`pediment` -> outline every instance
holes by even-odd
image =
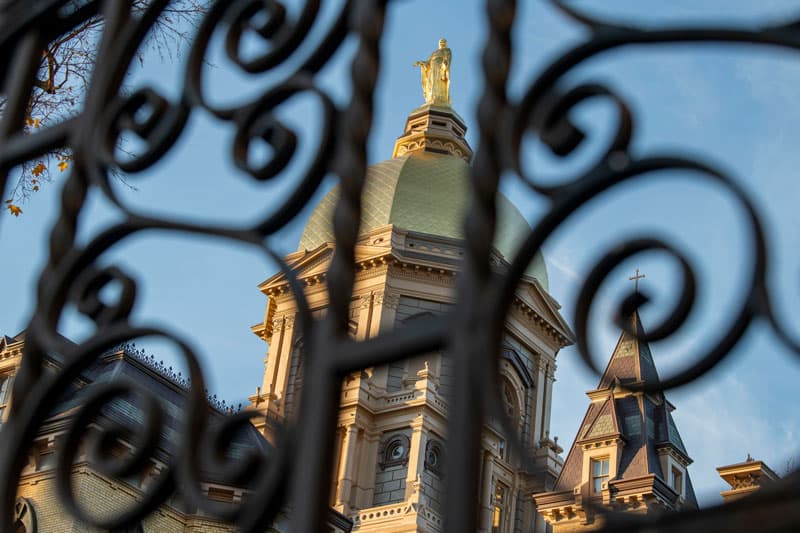
[[[517,290],[516,295],[523,303],[532,309],[540,316],[544,319],[564,337],[572,341],[574,339],[574,335],[570,327],[560,313],[560,306],[541,286],[538,281],[532,278],[528,278],[523,281]]]

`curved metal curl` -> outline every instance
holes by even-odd
[[[93,386],[92,394],[71,423],[67,435],[58,452],[58,464],[56,472],[56,481],[62,503],[73,516],[86,523],[109,529],[131,527],[164,502],[174,490],[174,481],[169,467],[154,480],[143,497],[131,507],[118,514],[106,516],[96,516],[83,508],[77,501],[72,482],[73,463],[78,456],[83,439],[88,436],[88,449],[89,465],[103,475],[119,479],[141,472],[157,447],[164,416],[160,403],[157,399],[134,384],[117,382]],[[107,422],[97,430],[89,432],[90,425],[95,423],[103,407],[116,398],[125,397],[134,394],[144,399],[146,416],[142,433],[114,422]],[[129,458],[109,456],[118,444],[118,439],[130,443],[133,451]]]
[[[634,129],[632,114],[622,98],[609,88],[598,84],[585,84],[566,90],[560,84],[570,71],[583,62],[614,48],[633,45],[655,45],[679,42],[722,42],[764,44],[800,50],[800,36],[795,23],[774,25],[758,31],[716,28],[648,30],[597,21],[556,0],[552,4],[592,30],[591,38],[560,56],[531,85],[519,104],[509,106],[504,115],[515,117],[505,136],[511,145],[505,166],[514,170],[533,191],[551,199],[550,209],[538,222],[521,247],[492,298],[492,310],[488,312],[493,350],[499,350],[503,323],[519,281],[528,265],[549,237],[568,218],[599,196],[633,180],[647,179],[656,172],[671,170],[693,171],[717,184],[732,195],[744,213],[753,249],[747,297],[733,313],[730,322],[711,349],[693,360],[694,364],[657,383],[625,385],[630,389],[648,392],[661,391],[691,382],[709,371],[727,355],[759,316],[767,319],[780,340],[790,349],[800,354],[800,344],[793,340],[777,320],[766,283],[768,260],[765,232],[759,214],[743,188],[719,170],[708,164],[674,155],[658,155],[637,159],[629,149]],[[586,136],[570,119],[569,112],[583,101],[595,97],[610,98],[617,108],[617,130],[604,153],[583,173],[549,186],[526,175],[522,166],[522,140],[527,131],[532,130],[555,155],[563,158],[571,156]],[[588,319],[594,296],[609,274],[625,259],[646,251],[662,251],[678,261],[684,279],[679,300],[666,319],[648,334],[640,337],[644,341],[663,339],[678,331],[689,315],[695,300],[695,276],[689,261],[671,245],[646,236],[616,244],[591,270],[579,293],[574,322],[579,353],[586,366],[599,375],[588,341]],[[620,515],[588,502],[594,512],[607,514],[607,531],[625,531],[653,526],[653,522],[641,517],[637,519]],[[478,388],[484,408],[498,414],[499,391],[496,374],[490,387]],[[702,532],[708,525],[692,513],[665,520],[665,528],[684,523]],[[647,301],[642,294],[630,293],[622,300],[617,315],[627,315]],[[508,435],[516,433],[506,417],[499,417]],[[518,450],[526,449],[520,441],[511,445]],[[531,460],[522,459],[529,469],[536,467]]]
[[[687,383],[713,368],[739,340],[754,317],[760,315],[768,319],[787,347],[799,353],[800,345],[792,341],[774,317],[765,279],[767,267],[766,236],[758,212],[745,191],[732,179],[710,165],[673,155],[651,156],[640,160],[632,154],[629,146],[634,129],[633,117],[625,101],[609,88],[597,84],[583,85],[566,91],[557,84],[575,67],[588,59],[622,46],[665,44],[679,42],[746,42],[781,46],[800,49],[800,42],[787,41],[785,33],[777,26],[758,31],[694,28],[690,29],[644,30],[600,23],[584,17],[595,33],[592,39],[563,54],[533,83],[510,115],[517,117],[507,134],[512,146],[508,163],[535,192],[551,198],[552,208],[535,227],[513,261],[505,282],[495,299],[495,316],[504,316],[518,279],[549,236],[566,219],[601,193],[632,179],[644,179],[655,171],[684,170],[699,172],[731,193],[745,213],[753,245],[750,293],[715,346],[702,356],[694,359],[696,363],[657,384],[644,384],[642,390],[664,390]],[[583,100],[600,96],[611,98],[618,110],[617,130],[607,149],[586,173],[549,187],[525,175],[521,162],[521,145],[524,134],[530,127],[559,157],[568,157],[583,142],[585,135],[570,121],[569,112]],[[589,368],[599,373],[587,350],[585,321],[594,290],[610,271],[610,258],[606,256],[596,268],[591,282],[587,281],[577,307],[576,326],[581,357]],[[677,330],[688,312],[683,308],[682,317],[674,316],[651,337],[663,338]],[[683,285],[681,305],[688,305],[693,287]],[[670,247],[669,251],[686,267],[685,260]],[[625,300],[631,302],[634,295],[629,295]],[[623,247],[635,244],[623,242]]]
[[[287,278],[297,301],[299,328],[311,338],[311,319],[307,301],[295,274],[265,242],[265,238],[288,223],[316,191],[333,158],[337,111],[329,96],[316,87],[313,76],[336,51],[346,35],[347,5],[341,12],[318,47],[290,77],[267,88],[254,101],[221,111],[206,104],[201,91],[203,59],[211,37],[221,21],[227,23],[229,58],[247,73],[265,72],[287,59],[299,46],[316,20],[319,1],[309,0],[296,26],[286,25],[282,4],[272,1],[216,2],[205,18],[190,53],[183,93],[178,102],[171,102],[152,88],[143,88],[126,97],[120,94],[122,80],[143,39],[170,1],[155,0],[140,17],[132,18],[124,2],[96,2],[70,19],[76,24],[100,12],[106,23],[97,60],[106,67],[97,69],[82,114],[0,153],[2,167],[33,157],[63,142],[70,142],[76,161],[64,187],[62,211],[51,236],[52,247],[49,262],[40,279],[37,310],[27,330],[26,354],[15,384],[14,420],[3,427],[4,445],[0,459],[4,482],[0,496],[0,530],[5,530],[20,473],[38,426],[46,419],[46,406],[53,405],[75,378],[103,352],[122,342],[149,335],[160,335],[179,346],[190,369],[186,426],[180,431],[183,452],[141,501],[112,518],[89,515],[74,499],[69,482],[70,466],[88,422],[110,401],[121,395],[140,393],[148,405],[145,436],[157,435],[162,424],[156,399],[120,383],[99,388],[73,422],[58,466],[63,499],[74,517],[100,527],[119,527],[139,521],[170,497],[178,481],[184,498],[210,515],[244,524],[244,530],[256,530],[271,522],[285,502],[293,429],[278,430],[278,447],[268,458],[254,453],[234,465],[224,456],[231,435],[250,421],[251,413],[234,414],[218,424],[209,425],[203,376],[193,351],[174,335],[131,326],[129,315],[135,299],[135,283],[118,268],[98,266],[102,254],[131,235],[147,230],[190,233],[233,240],[252,245],[277,264]],[[179,138],[192,111],[199,107],[235,125],[233,151],[240,168],[258,180],[277,178],[294,156],[295,135],[275,118],[276,107],[299,93],[313,93],[321,103],[322,135],[313,160],[285,203],[251,227],[236,229],[190,224],[138,214],[123,205],[110,188],[110,169],[134,173],[147,169],[162,158]],[[99,188],[122,212],[126,220],[101,232],[82,248],[75,244],[79,213],[92,186]],[[200,491],[203,467],[215,464],[225,466],[231,481],[252,483],[259,498],[233,508],[209,501]],[[95,441],[95,467],[111,477],[122,476],[142,466],[154,447],[151,438],[144,439],[131,459],[119,463],[102,454],[116,437],[137,440],[130,431],[116,426]],[[58,334],[58,325],[65,308],[72,303],[96,323],[96,331],[77,347]],[[230,49],[248,27],[277,44],[275,49],[252,62],[242,59]],[[261,169],[247,165],[248,144],[253,137],[260,137],[277,147],[275,158]],[[147,146],[141,154],[122,161],[115,150],[121,135],[136,134]],[[41,373],[46,354],[61,354],[65,364],[53,377]],[[109,303],[100,298],[102,288],[117,283],[121,289],[116,301]],[[28,94],[33,90],[32,71],[14,80]],[[273,16],[260,26],[252,27],[264,8]],[[33,54],[42,41],[34,41],[24,54]]]
[[[331,458],[319,450],[332,440],[339,381],[344,372],[446,345],[460,357],[450,437],[464,448],[448,458],[447,527],[455,531],[475,530],[476,516],[469,512],[477,484],[475,461],[482,420],[498,411],[497,352],[512,296],[529,262],[553,232],[584,206],[621,185],[667,170],[696,171],[731,194],[745,212],[754,248],[750,292],[717,344],[691,366],[657,384],[644,384],[639,390],[660,390],[684,384],[713,368],[736,343],[756,317],[765,317],[786,346],[800,354],[800,346],[777,320],[765,280],[768,260],[764,230],[757,212],[742,188],[714,166],[670,154],[637,159],[629,150],[635,127],[631,111],[619,94],[599,83],[564,88],[561,81],[582,62],[618,47],[683,42],[750,43],[800,49],[796,21],[750,30],[715,28],[644,29],[597,20],[557,0],[550,3],[591,31],[591,38],[554,60],[517,103],[508,103],[505,92],[511,61],[511,32],[516,4],[513,0],[488,0],[489,37],[483,59],[485,91],[479,107],[480,143],[473,174],[474,205],[466,222],[468,241],[458,309],[454,315],[424,324],[411,339],[400,333],[380,338],[394,349],[370,353],[382,345],[375,339],[360,344],[345,338],[346,323],[354,276],[352,264],[360,217],[360,205],[386,1],[366,0],[347,1],[318,46],[298,66],[251,101],[228,107],[213,106],[203,91],[203,65],[214,33],[224,30],[227,59],[248,74],[264,74],[294,58],[318,18],[319,0],[307,0],[295,22],[278,0],[215,1],[201,24],[190,51],[181,96],[174,103],[149,87],[123,97],[120,84],[144,38],[170,0],[154,0],[140,18],[132,18],[125,1],[88,1],[73,13],[50,24],[42,23],[59,2],[36,2],[31,11],[16,10],[18,25],[0,29],[0,45],[15,52],[14,60],[0,62],[0,77],[13,80],[9,101],[15,112],[6,114],[0,127],[0,186],[13,165],[68,143],[75,152],[75,164],[63,189],[61,213],[51,235],[51,255],[39,283],[37,309],[28,329],[26,353],[15,387],[14,419],[1,430],[5,448],[0,451],[0,529],[7,529],[19,477],[35,434],[52,405],[81,373],[106,350],[124,341],[155,334],[178,344],[190,371],[186,424],[181,434],[183,452],[143,500],[111,520],[90,515],[75,502],[67,476],[85,427],[109,400],[140,393],[149,407],[141,440],[125,428],[110,428],[94,440],[98,468],[109,476],[123,476],[141,467],[151,453],[162,421],[157,401],[136,388],[118,384],[99,387],[72,424],[60,459],[59,485],[72,515],[105,528],[127,525],[147,515],[169,496],[177,482],[188,500],[211,515],[236,522],[246,531],[262,530],[284,505],[289,484],[295,499],[310,497],[311,512],[298,516],[298,529],[319,532],[325,507]],[[247,243],[276,263],[288,279],[299,308],[298,323],[310,348],[302,427],[285,427],[271,457],[255,453],[236,463],[225,455],[232,434],[249,422],[249,413],[236,414],[215,426],[208,419],[203,376],[196,356],[186,343],[159,329],[134,327],[129,321],[137,285],[118,268],[99,265],[104,253],[133,234],[150,230],[200,235]],[[231,228],[188,223],[135,213],[114,196],[108,175],[113,168],[134,174],[151,167],[176,144],[192,112],[200,108],[235,127],[230,149],[237,167],[258,181],[278,178],[296,154],[296,136],[276,116],[277,107],[300,93],[313,95],[322,103],[322,138],[311,163],[285,203],[251,227]],[[104,66],[97,71],[82,115],[26,138],[22,135],[22,106],[33,90],[35,58],[48,38],[100,13],[108,22],[98,54]],[[314,327],[303,289],[292,270],[264,241],[294,218],[317,189],[323,176],[335,165],[342,183],[334,224],[337,247],[329,275],[331,311],[325,321]],[[549,186],[523,172],[521,140],[530,129],[560,158],[571,156],[587,136],[568,117],[582,102],[596,98],[610,99],[617,109],[617,130],[602,156],[585,173]],[[550,209],[526,239],[503,280],[493,279],[489,261],[496,217],[494,201],[500,176],[505,169],[514,169],[535,193],[551,199]],[[622,260],[647,250],[661,250],[680,263],[684,281],[679,302],[646,339],[662,339],[676,332],[686,320],[695,298],[695,276],[686,257],[669,244],[645,236],[619,244],[595,265],[580,293],[575,320],[581,357],[597,372],[587,339],[589,310],[598,287]],[[353,66],[354,96],[339,132],[340,112],[313,79],[346,39],[350,12],[354,11],[352,31],[362,39]],[[83,247],[76,244],[79,216],[92,186],[101,189],[123,214],[124,222],[104,230]],[[231,483],[251,483],[257,497],[234,509],[208,501],[201,491],[203,465],[228,466]],[[58,335],[58,323],[69,304],[94,321],[97,330],[77,347]],[[116,154],[117,140],[133,133],[147,145],[143,154],[122,161]],[[274,147],[274,159],[256,168],[249,163],[249,143],[260,138]],[[109,441],[119,438],[136,443],[134,456],[120,463],[105,457]],[[253,32],[269,47],[253,57],[243,57],[244,33]],[[65,366],[52,376],[42,371],[47,353],[63,356]],[[108,304],[99,297],[102,289],[112,282],[122,287],[118,301]],[[619,313],[627,313],[645,303],[643,297],[632,294],[623,299]],[[318,481],[313,494],[306,493],[308,479]],[[509,435],[514,432],[505,416],[499,416]],[[336,134],[345,141],[336,147]]]

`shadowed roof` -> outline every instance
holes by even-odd
[[[684,457],[687,462],[691,461],[671,414],[672,406],[661,392],[653,394],[626,393],[624,385],[634,383],[657,383],[659,378],[648,343],[637,338],[645,335],[639,316],[636,312],[629,318],[629,327],[633,334],[623,330],[597,388],[589,393],[593,400],[588,409],[554,488],[554,492],[571,490],[581,485],[583,478],[583,443],[606,438],[618,438],[622,440],[623,446],[616,479],[634,479],[654,474],[667,483],[667,473],[662,472],[658,450],[667,446]],[[697,506],[696,498],[688,472],[685,478],[687,503]]]

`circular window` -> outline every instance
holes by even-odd
[[[389,455],[390,459],[395,460],[399,460],[404,456],[405,450],[404,446],[399,443],[395,443],[391,449]]]

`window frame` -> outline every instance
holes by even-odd
[[[0,425],[3,424],[7,416],[8,407],[10,403],[12,388],[13,386],[14,374],[9,372],[4,373],[0,373]]]
[[[592,491],[593,494],[600,494],[604,488],[603,485],[607,486],[610,479],[610,456],[599,456],[590,458],[589,474]],[[595,471],[598,464],[600,468],[599,473]],[[600,482],[599,487],[598,486],[598,481]],[[603,466],[605,466],[605,472],[603,467]]]
[[[501,533],[506,530],[506,522],[508,514],[508,502],[510,495],[510,487],[501,482],[497,481],[494,484],[494,489],[492,495],[492,512],[491,533]]]
[[[683,492],[683,471],[674,465],[672,465],[671,468],[670,481],[670,485],[678,494],[682,496]]]
[[[401,433],[395,433],[386,437],[379,454],[379,465],[382,470],[394,466],[407,464],[410,453],[410,441],[409,437]],[[404,449],[400,457],[393,458],[391,453],[400,446]]]
[[[443,465],[445,456],[444,453],[444,448],[441,442],[432,438],[427,441],[424,460],[424,468],[439,477],[443,476]],[[429,454],[434,454],[436,458],[436,461],[429,461]]]

